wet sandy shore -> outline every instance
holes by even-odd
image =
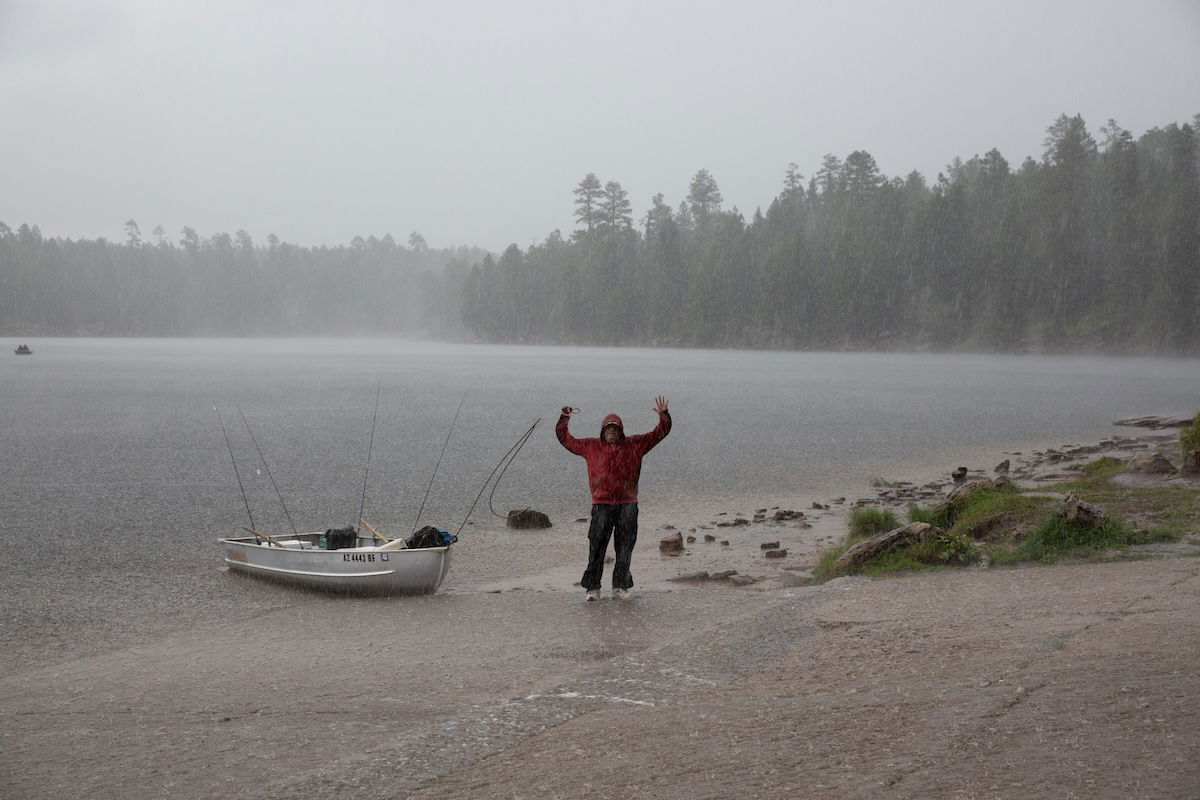
[[[302,603],[236,624],[175,635],[147,645],[8,677],[0,683],[4,796],[15,798],[196,798],[749,797],[1190,797],[1200,785],[1200,712],[1194,698],[1200,695],[1200,566],[1193,558],[1014,570],[970,570],[894,580],[841,579],[822,586],[760,592],[742,589],[645,590],[632,602],[583,603],[571,592],[462,593],[405,602],[352,600],[335,616],[322,603]]]
[[[1005,570],[972,569],[893,580],[843,579],[815,587],[790,585],[827,541],[841,534],[842,513],[836,507],[788,522],[719,527],[731,517],[758,509],[705,510],[692,519],[646,514],[635,562],[636,599],[585,604],[577,587],[582,523],[568,522],[548,532],[464,537],[456,554],[465,578],[435,596],[415,599],[334,599],[301,592],[271,595],[274,602],[234,620],[215,620],[102,652],[9,671],[0,680],[0,780],[6,798],[235,798],[858,797],[1186,797],[1198,795],[1200,735],[1200,562],[1189,558]],[[731,569],[761,579],[747,586],[672,581],[682,574]],[[680,557],[659,556],[656,542],[668,524],[699,537]],[[790,555],[768,562],[758,546],[777,539]]]

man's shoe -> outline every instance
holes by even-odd
[[[617,588],[613,590],[614,596],[619,599],[627,601],[632,599],[632,595],[629,589]]]
[[[588,590],[586,593],[586,601],[589,602],[600,601],[600,590]]]

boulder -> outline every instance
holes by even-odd
[[[994,467],[994,472],[998,474],[1007,474],[1010,470],[1010,459],[1006,459]]]
[[[776,549],[768,549],[764,554],[765,557],[771,559],[776,559],[786,557],[788,552],[786,549]]]
[[[917,522],[900,527],[853,545],[835,561],[837,567],[846,568],[855,567],[866,563],[878,556],[913,542],[929,538],[941,532],[938,528],[928,523]]]
[[[1185,453],[1183,463],[1182,470],[1183,474],[1200,474],[1200,450],[1193,450]]]
[[[950,491],[946,498],[945,504],[951,504],[960,500],[978,489],[995,488],[1011,484],[1011,480],[1006,475],[1000,475],[993,479],[974,480],[968,483],[961,484],[954,489]]]
[[[660,540],[659,548],[661,553],[669,555],[680,555],[684,550],[684,545],[682,533],[677,532]]]
[[[542,529],[552,527],[552,523],[546,514],[532,509],[510,510],[506,520],[507,527],[515,529]]]
[[[1167,458],[1157,453],[1140,453],[1131,459],[1124,468],[1124,472],[1140,474],[1172,474],[1177,471]]]
[[[1081,501],[1076,493],[1071,492],[1065,498],[1059,512],[1066,520],[1088,526],[1100,523],[1105,517],[1104,512],[1098,507],[1092,504]]]
[[[776,541],[761,543],[760,545],[760,549],[765,550],[772,550],[779,549],[780,543],[777,539]]]
[[[969,470],[964,466],[960,466],[951,473],[951,476],[955,485],[962,485],[966,478]]]

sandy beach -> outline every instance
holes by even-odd
[[[1200,694],[1200,562],[1191,558],[954,571],[883,580],[847,578],[816,586],[800,585],[817,552],[844,532],[845,510],[858,501],[878,502],[880,490],[864,497],[828,498],[830,509],[780,508],[801,513],[776,524],[772,507],[699,511],[693,520],[645,514],[635,561],[636,599],[585,604],[578,586],[583,524],[572,519],[549,531],[463,537],[455,556],[472,581],[420,599],[348,599],[295,592],[237,620],[219,620],[94,654],[11,671],[0,680],[0,781],[6,798],[241,798],[725,798],[729,797],[1200,798],[1200,713],[1193,698]],[[669,526],[695,539],[680,556],[661,556],[656,545]],[[731,570],[750,579],[747,584],[677,578]],[[767,560],[759,544],[778,540],[789,556]],[[994,452],[969,465],[979,469],[1004,456]]]

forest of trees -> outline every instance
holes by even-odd
[[[736,208],[725,210],[717,180],[702,168],[677,207],[656,194],[647,213],[635,221],[630,199],[619,183],[587,174],[575,189],[576,230],[566,237],[558,230],[525,251],[514,244],[498,256],[476,249],[430,250],[416,233],[404,247],[387,237],[354,240],[349,246],[305,248],[276,241],[257,247],[244,231],[202,239],[187,227],[176,244],[157,229],[148,243],[132,219],[124,243],[47,239],[27,224],[14,231],[0,222],[0,334],[57,335],[191,335],[400,333],[501,342],[826,349],[904,349],[1197,354],[1200,346],[1200,118],[1134,135],[1110,121],[1093,136],[1082,118],[1063,115],[1048,128],[1043,158],[1013,166],[997,151],[951,163],[932,183],[919,173],[889,179],[866,151],[827,157],[807,182],[795,164],[787,166],[780,194],[748,221]]]
[[[806,184],[796,165],[788,166],[780,195],[747,222],[737,209],[724,210],[717,181],[704,169],[696,173],[684,202],[674,209],[659,194],[635,227],[623,187],[588,174],[575,190],[578,227],[568,239],[557,232],[525,252],[515,246],[473,268],[465,285],[464,320],[480,339],[506,341],[825,349],[901,349],[1200,353],[1200,161],[1196,126],[1172,124],[1137,138],[1110,121],[1096,142],[1082,118],[1063,115],[1048,130],[1043,158],[1014,167],[997,151],[952,162],[931,186],[920,173],[888,179],[866,151],[827,157]]]
[[[398,334],[445,338],[462,337],[459,295],[469,267],[486,254],[478,248],[430,249],[419,234],[411,234],[407,246],[397,244],[389,234],[381,239],[356,237],[348,246],[307,248],[281,242],[272,234],[266,246],[256,246],[245,231],[202,238],[192,228],[184,228],[179,242],[168,241],[160,227],[153,230],[152,241],[144,241],[137,222],[128,220],[125,243],[44,238],[37,227],[24,224],[14,231],[0,221],[0,333],[11,335],[186,336]]]

